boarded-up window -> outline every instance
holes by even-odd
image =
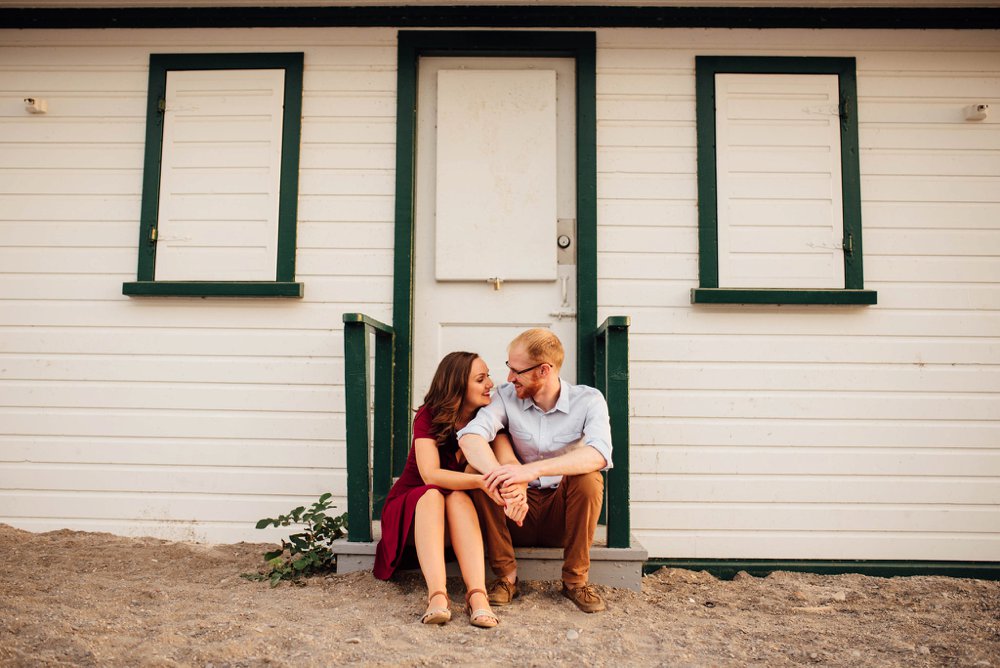
[[[124,284],[125,294],[301,296],[301,285],[294,282],[294,271],[298,157],[302,82],[302,54],[187,54],[151,56],[149,98],[138,281]]]
[[[836,75],[717,74],[716,79],[716,111],[719,261],[719,286],[749,288],[843,288],[843,218],[841,193],[839,113]]]
[[[158,243],[155,270],[155,280],[263,281],[275,280],[277,251],[283,88],[283,70],[218,70],[168,72],[164,120],[158,224]]]
[[[700,287],[693,292],[693,301],[725,303],[875,303],[875,292],[863,290],[855,64],[852,58],[698,57],[696,70],[698,142]]]

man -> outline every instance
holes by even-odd
[[[519,595],[514,545],[564,547],[563,594],[585,612],[605,610],[604,600],[588,582],[591,546],[598,519],[603,491],[602,471],[612,467],[610,426],[606,401],[597,389],[563,382],[558,375],[565,355],[558,337],[546,329],[530,329],[517,336],[508,346],[508,382],[497,389],[489,405],[480,409],[475,418],[457,434],[460,447],[470,465],[485,475],[491,491],[499,489],[507,500],[506,509],[480,490],[473,497],[485,535],[492,570],[499,578],[489,586],[489,600],[492,605],[506,605]],[[501,454],[499,462],[489,444],[501,429],[508,429],[514,453]]]

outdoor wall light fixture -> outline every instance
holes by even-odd
[[[980,121],[986,119],[989,114],[990,105],[986,104],[973,104],[965,107],[964,110],[966,120],[975,121]]]
[[[38,98],[32,98],[24,98],[25,107],[27,112],[34,114],[43,114],[47,113],[47,100]]]

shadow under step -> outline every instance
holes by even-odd
[[[601,585],[636,590],[641,590],[642,568],[649,554],[633,536],[629,548],[607,548],[606,543],[606,527],[599,525],[596,531],[594,544],[591,548],[591,559],[590,582]],[[519,547],[515,550],[518,563],[518,577],[527,580],[560,580],[563,557],[563,548],[537,547]],[[373,525],[373,542],[350,542],[343,538],[333,542],[333,551],[337,556],[337,572],[342,573],[373,569],[376,545],[381,535],[380,523],[376,521]],[[447,563],[447,576],[460,576],[457,563],[452,560]],[[485,567],[488,581],[493,579],[488,563]]]

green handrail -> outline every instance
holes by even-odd
[[[380,516],[381,507],[391,485],[393,440],[393,395],[394,331],[392,327],[361,313],[344,313],[346,444],[347,476],[348,536],[349,542],[372,542],[372,520]],[[372,416],[369,389],[371,385],[369,373],[370,348],[369,341],[373,332],[375,340],[374,388],[374,416]]]
[[[631,319],[626,316],[609,316],[595,333],[595,384],[604,395],[608,403],[612,436],[614,467],[608,471],[606,479],[605,506],[602,510],[602,519],[607,523],[607,546],[613,548],[627,548],[631,546],[630,527],[629,484],[629,384],[628,357],[628,329]]]

